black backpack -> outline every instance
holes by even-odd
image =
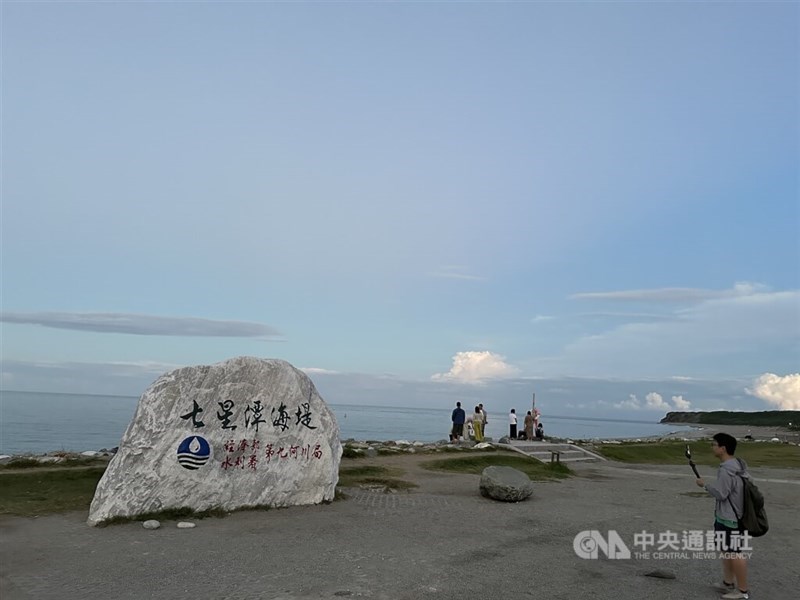
[[[764,496],[752,480],[741,475],[737,474],[743,485],[743,513],[739,515],[729,497],[728,500],[737,518],[739,529],[748,532],[751,537],[759,537],[765,535],[769,529],[768,519],[764,507]],[[742,466],[741,460],[739,463]]]

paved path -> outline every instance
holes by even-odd
[[[135,523],[98,529],[86,526],[83,512],[35,518],[0,518],[0,597],[4,600],[250,599],[279,600],[362,598],[386,600],[544,598],[550,600],[597,599],[714,600],[719,596],[707,585],[719,577],[718,563],[711,560],[583,560],[574,555],[572,538],[583,529],[614,530],[632,547],[634,533],[706,529],[711,524],[712,500],[700,494],[686,468],[658,466],[658,476],[643,467],[598,462],[577,467],[579,475],[566,481],[536,484],[534,498],[519,504],[496,503],[478,495],[479,476],[431,473],[419,469],[418,462],[430,457],[406,457],[392,460],[421,486],[413,493],[383,494],[352,489],[350,498],[327,505],[234,514],[226,518],[201,520],[195,530],[178,530],[172,522],[153,532]],[[767,481],[760,484],[767,497],[772,532],[755,542],[750,574],[754,599],[797,600],[800,581],[796,564],[800,526],[797,485]],[[754,470],[766,479],[800,481],[798,470]],[[642,576],[655,568],[674,570],[677,580],[661,580]]]

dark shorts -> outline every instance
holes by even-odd
[[[733,535],[734,534],[742,535],[742,531],[737,528],[731,528],[714,520],[714,532],[724,532],[724,536],[720,536],[721,539],[715,537],[715,550],[719,552],[739,552],[744,542],[741,538]]]
[[[453,436],[459,437],[463,437],[463,432],[464,424],[453,424],[452,432]]]

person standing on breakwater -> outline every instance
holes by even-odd
[[[482,403],[479,403],[479,407],[481,415],[482,427],[482,433],[485,437],[486,433],[486,430],[488,422],[488,417],[486,412]]]
[[[475,406],[475,410],[472,416],[473,425],[474,433],[474,437],[476,442],[482,442],[484,438],[483,429],[482,412],[481,414],[480,406]]]
[[[525,439],[530,440],[534,439],[534,419],[531,411],[527,411],[527,413],[524,419],[524,429]]]
[[[511,440],[517,439],[517,416],[514,409],[512,408],[509,414],[509,436]]]
[[[459,441],[459,439],[463,437],[463,431],[466,418],[465,412],[461,407],[461,403],[457,401],[455,408],[452,413],[451,419],[453,424],[450,436],[450,441]]]

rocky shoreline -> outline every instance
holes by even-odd
[[[689,424],[691,429],[671,432],[664,435],[634,438],[603,438],[581,439],[546,437],[544,443],[560,443],[591,447],[606,444],[639,443],[656,443],[666,441],[697,441],[710,438],[717,432],[726,432],[741,440],[757,442],[790,443],[800,445],[800,434],[781,427],[756,427],[725,425]],[[421,453],[453,452],[463,450],[482,450],[509,443],[509,439],[504,437],[496,442],[487,437],[484,442],[478,443],[473,440],[465,440],[455,443],[444,439],[434,442],[428,442],[401,440],[342,440],[343,458],[353,458],[361,456],[373,457],[389,455]],[[57,451],[41,454],[0,455],[0,465],[7,465],[12,462],[33,461],[43,464],[85,463],[93,461],[109,461],[117,452],[118,448],[104,449],[79,452]]]

